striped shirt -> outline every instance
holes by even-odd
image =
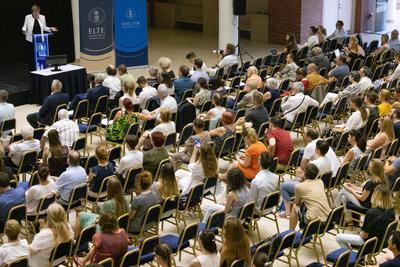
[[[74,141],[78,139],[79,137],[79,129],[77,123],[67,118],[66,119],[60,120],[56,122],[52,125],[49,128],[43,135],[47,137],[48,132],[53,129],[55,129],[59,134],[59,136],[61,144],[70,147],[73,145]]]

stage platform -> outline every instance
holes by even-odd
[[[28,64],[17,62],[0,62],[0,89],[4,89],[9,92],[9,97],[8,102],[13,104],[17,106],[23,105],[28,103],[29,78],[29,68]]]

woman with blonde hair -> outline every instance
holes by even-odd
[[[171,68],[172,62],[170,58],[165,57],[161,57],[160,59],[159,57],[158,63],[161,69],[161,72],[167,72],[172,80],[174,78],[176,77],[172,69]]]
[[[218,172],[218,166],[216,157],[212,147],[208,144],[204,144],[199,146],[195,145],[193,153],[190,161],[188,167],[189,171],[184,170],[180,169],[175,174],[178,180],[178,186],[181,191],[181,195],[186,195],[190,193],[191,188],[200,183],[205,181],[206,178],[210,177],[217,176]]]
[[[379,184],[381,185],[376,186],[375,190],[371,198],[372,208],[367,211],[361,230],[358,234],[338,234],[336,237],[336,241],[338,242],[339,246],[348,250],[352,250],[352,245],[359,247],[363,245],[365,241],[373,237],[377,237],[379,242],[383,241],[383,236],[389,224],[395,220],[395,214],[393,208],[393,204],[391,193],[388,187],[383,184]]]
[[[384,159],[387,150],[392,141],[395,139],[395,135],[394,131],[393,122],[389,117],[384,117],[386,118],[379,118],[378,122],[379,132],[373,139],[367,141],[367,148],[374,150],[382,146],[382,150],[381,159]]]
[[[251,261],[250,250],[250,245],[249,240],[241,223],[238,219],[232,218],[227,220],[224,226],[224,241],[223,246],[221,252],[221,257],[220,261],[221,263],[220,267],[229,267],[236,260],[241,259],[245,259],[245,266],[250,266]]]
[[[174,170],[172,163],[168,162],[164,164],[163,164],[160,169],[160,173],[158,177],[158,180],[153,183],[152,188],[153,192],[159,197],[159,202],[161,202],[167,198],[171,196],[178,196],[179,194],[178,186],[176,180]]]
[[[127,82],[124,86],[124,94],[119,100],[119,108],[124,111],[125,111],[125,108],[123,104],[124,99],[126,99],[126,98],[131,100],[133,104],[138,104],[138,99],[135,92],[136,86],[136,84],[132,82]]]
[[[266,145],[258,140],[258,136],[254,128],[244,128],[242,135],[245,143],[246,149],[245,153],[238,153],[236,156],[236,161],[232,165],[233,167],[237,167],[243,172],[244,176],[248,179],[253,179],[259,171],[259,164],[258,164],[261,153],[267,151]]]
[[[349,202],[358,207],[370,209],[372,205],[371,200],[372,196],[376,187],[381,184],[387,186],[386,181],[384,174],[383,165],[382,161],[377,159],[372,159],[369,164],[367,172],[368,170],[369,179],[360,187],[350,183],[345,183],[343,188],[340,191],[335,201],[335,205],[338,206],[342,204],[346,207]],[[351,221],[347,224],[351,225]]]
[[[66,213],[63,207],[57,203],[53,203],[48,207],[47,212],[47,223],[43,220],[39,220],[41,231],[35,235],[33,241],[28,247],[30,255],[29,256],[29,266],[33,267],[37,267],[48,266],[50,257],[52,251],[57,245],[68,241],[74,238],[73,230],[68,222]]]
[[[358,39],[354,36],[350,37],[350,38],[348,46],[343,49],[347,57],[347,61],[349,65],[350,69],[352,69],[352,67],[355,61],[359,58],[364,58],[365,56],[365,52],[362,47],[358,44]]]
[[[390,102],[391,98],[391,94],[389,90],[385,89],[382,89],[379,94],[379,101],[382,103],[378,105],[379,115],[379,116],[383,117],[388,115],[390,114],[392,110],[392,106]]]

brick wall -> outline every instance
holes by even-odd
[[[295,33],[298,44],[304,42],[308,37],[309,27],[313,25],[318,25],[322,24],[323,4],[323,0],[269,0],[269,42],[279,44],[285,44],[285,37],[287,33]]]

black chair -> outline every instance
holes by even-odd
[[[205,230],[208,230],[212,232],[216,235],[218,234],[219,230],[223,228],[225,221],[225,212],[223,211],[216,211],[218,212],[214,212],[209,218],[206,223],[200,223],[199,226],[198,231],[201,232]]]
[[[179,136],[179,139],[177,145],[177,149],[179,152],[179,147],[182,145],[184,145],[187,139],[193,135],[193,123],[192,123],[185,125],[181,132]]]
[[[176,145],[176,142],[177,136],[176,132],[172,133],[171,133],[167,135],[165,139],[164,146],[173,146],[175,149]]]
[[[204,183],[204,192],[203,197],[206,199],[214,201],[216,203],[217,203],[215,195],[216,195],[216,189],[218,178],[219,177],[213,176],[211,177],[207,177]],[[211,196],[211,198],[208,198],[208,196]]]
[[[12,119],[8,119],[1,122],[0,131],[0,135],[3,135],[4,132],[9,131],[14,133],[15,135],[16,127],[16,119],[14,118]]]
[[[86,183],[79,185],[75,186],[75,187],[70,195],[70,197],[68,201],[68,204],[66,205],[62,203],[62,205],[66,211],[66,212],[69,217],[69,212],[71,209],[75,209],[81,206],[85,207],[86,205],[88,189]],[[82,206],[82,199],[84,204]]]
[[[275,100],[274,101],[269,113],[269,117],[271,117],[275,116],[280,112],[281,108],[282,99],[280,98],[279,98]]]
[[[149,119],[151,120],[146,120],[144,123],[143,127],[142,128],[142,134],[145,131],[150,130],[154,128],[156,123],[156,119]]]
[[[106,95],[99,97],[96,103],[95,109],[94,109],[93,113],[98,113],[105,114],[107,113],[108,105],[108,96]]]
[[[151,112],[152,111],[153,111],[160,107],[160,99],[156,96],[149,98],[146,103],[145,109]]]
[[[200,206],[202,202],[204,190],[204,185],[205,184],[201,183],[191,188],[191,189],[188,195],[186,196],[180,196],[178,213],[177,213],[179,220],[183,220],[185,226],[186,228],[186,221],[183,213],[188,212],[196,212],[201,221],[203,215]]]
[[[123,182],[123,193],[125,194],[129,194],[131,197],[131,201],[132,199],[132,193],[135,187],[135,179],[137,175],[141,172],[142,172],[142,168],[132,168],[128,170]]]
[[[160,218],[161,224],[161,230],[163,230],[164,224],[164,222],[168,222],[176,226],[177,230],[178,233],[179,231],[179,226],[177,216],[177,212],[179,208],[179,200],[178,196],[176,196],[172,195],[164,200],[162,204],[162,209]],[[173,218],[173,221],[169,220]]]
[[[117,160],[120,160],[122,152],[122,148],[119,144],[118,146],[112,147],[108,152],[108,161],[116,163]]]
[[[269,220],[270,220],[274,221],[277,229],[277,232],[280,233],[277,216],[277,212],[280,205],[280,195],[281,197],[280,191],[275,191],[266,196],[265,197],[262,203],[261,209],[259,212],[255,212],[253,216],[256,227],[258,232],[259,238],[260,240],[260,235],[258,227],[258,221],[263,217]],[[274,217],[269,217],[271,215]]]
[[[53,125],[57,120],[58,122],[58,112],[62,109],[68,110],[68,108],[67,104],[62,104],[58,106],[57,106],[55,111],[54,114],[54,115],[52,123]]]
[[[114,260],[111,258],[107,258],[103,260],[98,263],[100,266],[105,267],[114,267]]]
[[[27,267],[29,266],[28,257],[20,257],[14,260],[10,263],[7,265],[5,266],[10,267]]]
[[[87,139],[89,133],[90,135],[90,143],[92,143],[92,137],[94,133],[97,133],[100,138],[100,141],[102,141],[102,135],[99,131],[99,129],[101,125],[102,117],[102,113],[98,112],[95,112],[90,118],[89,122],[86,124],[78,124],[79,129],[80,133],[86,134],[85,135]]]
[[[13,172],[18,178],[21,174],[23,175],[22,177],[23,181],[26,181],[26,173],[32,173],[32,172],[36,166],[37,159],[38,157],[38,153],[35,151],[28,151],[23,154],[18,168],[13,168]]]
[[[289,89],[290,83],[291,81],[288,79],[283,80],[280,84],[279,87],[280,92],[287,91]]]
[[[265,122],[261,124],[258,130],[258,136],[259,140],[263,140],[265,136],[265,130],[268,129],[269,125],[269,122]]]
[[[127,252],[126,252],[121,261],[119,267],[124,267],[139,266],[140,262],[140,254],[141,252],[139,248],[134,248],[134,249]]]
[[[124,214],[118,217],[117,221],[119,228],[121,228],[125,230],[127,232],[128,232],[129,220],[129,213],[125,213],[127,214]]]
[[[74,150],[78,151],[83,150],[83,154],[81,155],[85,155],[86,149],[86,136],[82,136],[84,137],[80,137],[76,140],[74,142],[72,146],[72,150]]]
[[[76,121],[80,121],[83,118],[87,118],[89,115],[89,101],[87,100],[81,100],[76,107],[73,112],[72,116],[72,120]]]
[[[209,111],[212,107],[212,105],[213,105],[211,100],[206,100],[208,101],[205,101],[202,105],[200,109],[200,113],[205,113]]]
[[[140,248],[141,253],[140,254],[140,266],[141,266],[154,260],[155,255],[154,250],[156,246],[160,243],[160,239],[159,236],[153,236],[148,238],[147,238],[141,243]]]
[[[96,225],[92,224],[94,225],[90,225],[81,230],[81,231],[76,239],[76,243],[75,241],[73,252],[74,251],[73,255],[78,255],[89,250],[89,245],[92,241],[93,236],[96,232]]]
[[[181,103],[183,102],[187,99],[185,98],[189,98],[193,97],[193,91],[192,89],[189,89],[185,90],[185,91],[182,96],[180,104]]]
[[[145,233],[150,233],[152,230],[155,235],[158,235],[158,226],[160,218],[161,212],[161,206],[162,205],[158,204],[147,209],[146,213],[141,223],[141,228],[139,232],[133,232],[131,233],[135,240],[135,244],[138,244],[138,238],[142,236]]]
[[[57,266],[65,261],[70,262],[70,257],[72,256],[72,252],[73,240],[71,240],[66,242],[58,244],[52,251],[50,255],[49,262],[49,266]]]
[[[240,260],[236,260],[229,266],[232,267],[244,267],[246,266],[245,261],[244,259],[238,259]]]

